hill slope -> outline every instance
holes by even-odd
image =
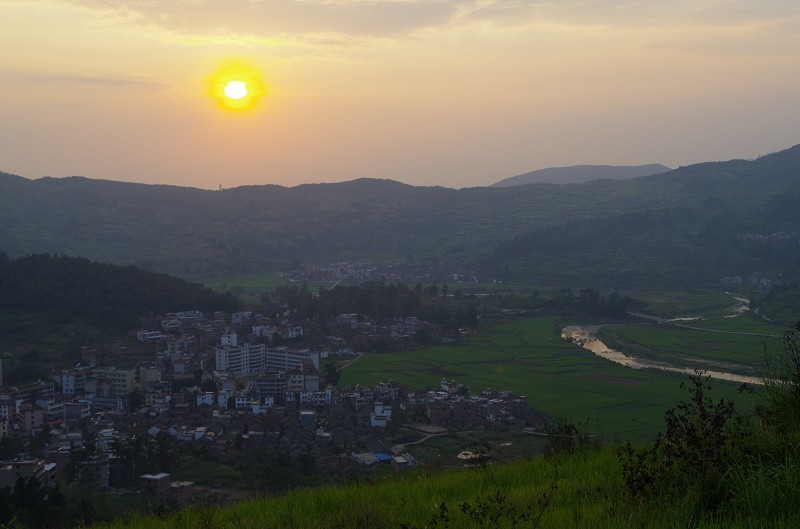
[[[625,179],[658,174],[668,172],[671,168],[658,164],[649,164],[636,166],[581,165],[577,166],[546,168],[507,178],[493,184],[489,187],[508,187],[520,185],[540,183],[565,184],[582,183],[599,179]]]

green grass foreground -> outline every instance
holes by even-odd
[[[412,472],[345,487],[299,490],[283,496],[249,501],[223,508],[189,508],[168,517],[141,517],[92,527],[115,529],[210,529],[214,528],[249,529],[280,528],[314,529],[443,528],[515,527],[503,513],[531,511],[529,519],[517,523],[516,527],[567,528],[665,528],[685,527],[710,528],[797,527],[800,520],[796,507],[770,513],[766,500],[775,487],[762,488],[768,476],[756,477],[743,485],[740,497],[732,499],[728,509],[698,515],[697,500],[691,493],[641,500],[625,496],[616,446],[569,455],[532,459],[502,466],[441,472]],[[463,502],[475,508],[482,502],[499,515],[496,525],[480,524],[458,507]],[[441,517],[441,504],[446,506],[446,520]],[[497,503],[498,492],[506,501]]]

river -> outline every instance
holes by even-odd
[[[603,342],[596,338],[595,333],[602,327],[599,325],[573,325],[562,328],[562,338],[573,342],[590,351],[599,357],[633,369],[657,369],[670,372],[689,374],[694,374],[696,369],[677,367],[667,363],[633,357],[607,347]],[[742,383],[764,385],[761,378],[711,370],[702,370],[702,372],[712,378]]]

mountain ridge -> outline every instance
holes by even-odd
[[[800,145],[750,161],[709,162],[682,167],[662,174],[621,180],[595,180],[581,184],[559,185],[543,183],[509,187],[476,187],[459,189],[413,186],[392,180],[360,179],[339,183],[306,184],[289,188],[270,184],[215,190],[70,177],[31,180],[11,175],[0,178],[0,249],[12,257],[34,253],[55,253],[80,256],[99,261],[134,265],[197,280],[249,271],[283,269],[293,262],[444,260],[482,268],[488,276],[507,266],[526,277],[554,277],[567,266],[544,270],[536,263],[543,253],[534,246],[547,239],[546,247],[554,249],[559,227],[571,223],[605,238],[632,213],[654,211],[656,219],[673,219],[669,225],[674,250],[708,254],[704,237],[737,245],[735,234],[763,228],[764,209],[779,196],[800,192]],[[637,253],[626,240],[616,237],[613,244],[632,260]],[[779,229],[795,229],[793,216],[770,225]],[[743,259],[738,256],[712,272],[737,272],[732,262]],[[583,257],[574,266],[573,281],[588,265]],[[695,224],[682,220],[674,208],[684,208]],[[509,245],[524,242],[526,251],[507,252]],[[599,231],[590,227],[594,219],[609,230]],[[495,249],[501,247],[508,255],[500,259]],[[690,257],[680,270],[691,271]],[[624,267],[642,268],[642,264],[631,262]],[[649,237],[667,237],[655,230]],[[630,241],[641,237],[637,230]],[[600,264],[591,264],[592,274]]]
[[[581,165],[561,167],[549,167],[510,177],[491,184],[489,187],[508,187],[538,183],[565,184],[583,183],[594,180],[607,179],[626,179],[665,173],[672,170],[668,167],[660,164],[646,164],[631,166],[601,165]]]

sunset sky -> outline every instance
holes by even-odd
[[[0,170],[29,178],[72,176],[209,188],[271,183],[288,186],[368,177],[393,179],[415,185],[480,186],[539,168],[583,164],[663,164],[673,167],[706,161],[748,158],[800,144],[800,3],[796,0],[535,1],[503,0],[0,0]],[[225,110],[209,93],[214,74],[229,64],[245,65],[259,76],[264,92],[253,109]]]

